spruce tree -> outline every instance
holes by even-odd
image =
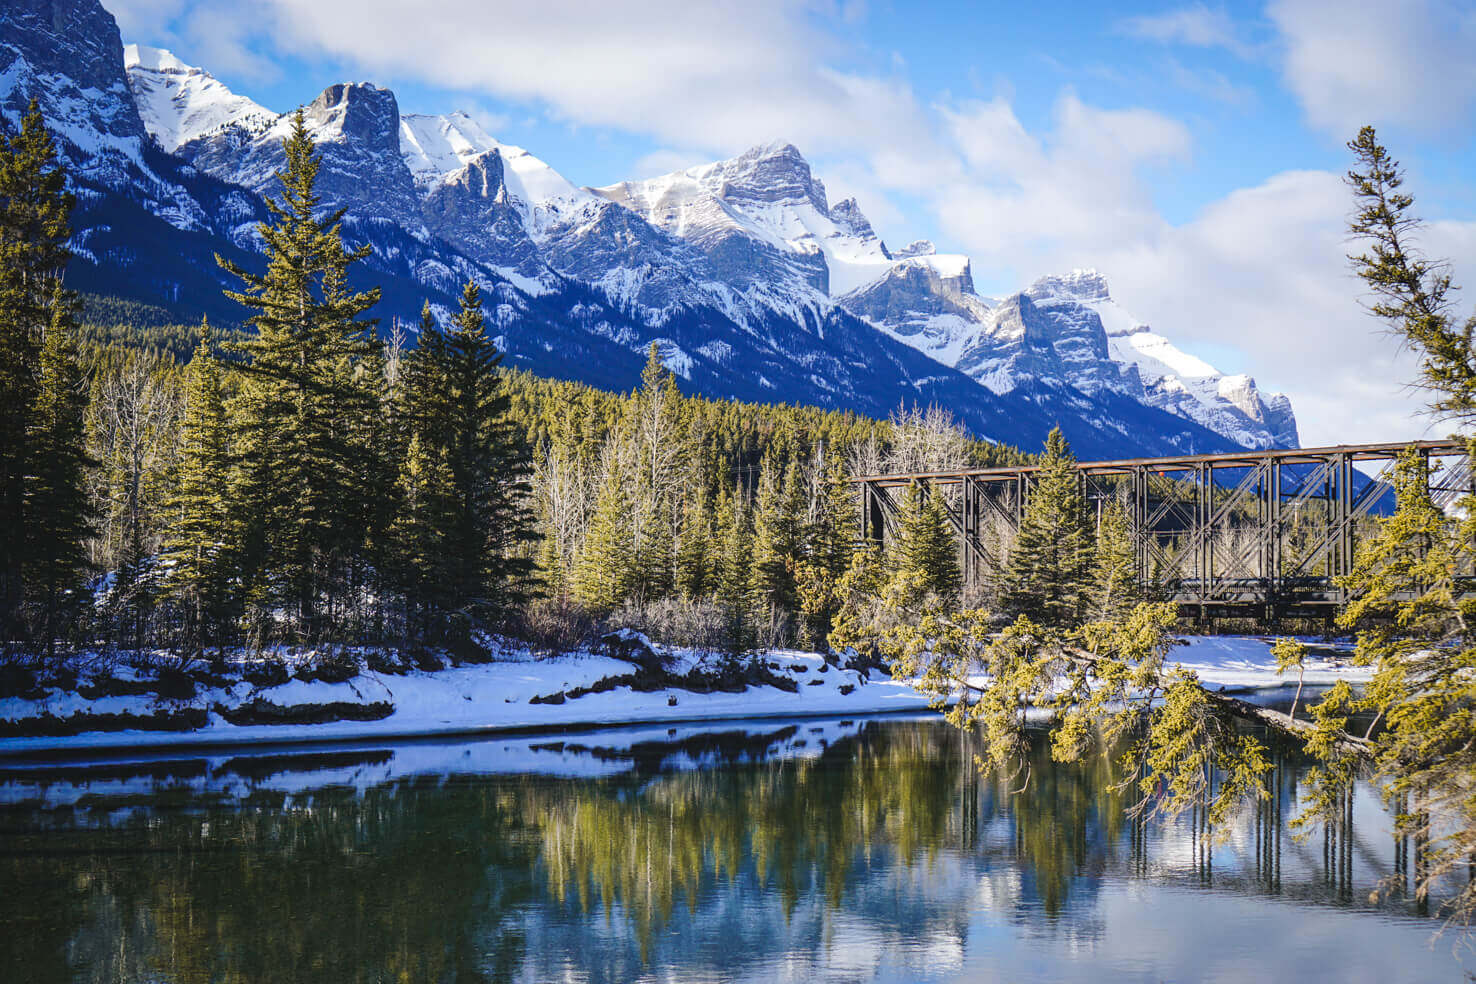
[[[802,555],[804,536],[803,510],[804,505],[797,464],[791,463],[786,471],[776,454],[765,457],[761,470],[757,507],[754,514],[753,581],[758,600],[772,613],[788,613],[795,609],[797,602],[794,571]]]
[[[903,596],[918,597],[934,594],[946,599],[956,598],[962,586],[957,541],[948,517],[946,505],[937,489],[912,484],[904,495],[899,514],[897,535],[890,549],[894,576],[903,587]]]
[[[803,616],[808,644],[817,648],[823,646],[841,606],[840,583],[850,566],[858,537],[855,502],[845,468],[838,455],[832,454],[825,463],[818,490],[817,500],[812,506],[813,519],[807,531],[806,559],[797,566],[796,575],[800,611]]]
[[[58,284],[54,291],[51,322],[42,344],[39,390],[30,419],[32,426],[27,440],[33,456],[24,507],[27,520],[27,586],[40,619],[40,628],[49,655],[54,654],[57,637],[80,602],[87,562],[85,539],[93,533],[84,482],[89,462],[84,443],[84,418],[86,399],[77,346],[73,305]]]
[[[447,546],[447,602],[450,610],[478,619],[502,617],[527,597],[533,564],[526,548],[533,537],[532,515],[528,504],[530,460],[524,440],[507,416],[508,400],[497,369],[502,356],[486,333],[479,287],[468,281],[463,290],[460,308],[448,331],[423,338],[428,372],[435,382],[434,391],[422,395],[428,404],[420,410],[427,443],[443,455],[451,477],[453,508]]]
[[[207,324],[186,371],[186,406],[181,428],[178,466],[169,506],[172,522],[166,533],[163,552],[170,564],[166,592],[179,606],[183,615],[185,645],[203,647],[213,644],[221,648],[229,641],[238,609],[238,525],[230,487],[231,463],[223,388],[223,369],[212,353]]]
[[[402,619],[408,636],[423,639],[436,636],[439,618],[454,605],[449,589],[454,576],[452,551],[448,542],[453,533],[457,503],[451,471],[440,452],[415,435],[408,444],[396,485],[398,511],[388,528],[391,584],[403,602]]]
[[[1085,613],[1090,587],[1093,540],[1084,497],[1074,465],[1076,461],[1058,427],[1050,433],[1001,582],[1001,603],[1010,614],[1024,614],[1049,627],[1068,628],[1076,624]]]
[[[684,508],[682,525],[677,552],[677,572],[676,587],[686,599],[693,600],[703,598],[711,593],[714,583],[715,526],[709,495],[703,490],[698,490],[689,497]]]
[[[238,422],[242,474],[241,503],[248,517],[244,558],[261,608],[285,607],[294,613],[298,635],[313,638],[334,630],[331,592],[343,584],[345,566],[362,544],[352,542],[359,531],[349,516],[363,504],[367,450],[360,439],[365,418],[379,411],[373,373],[361,371],[373,354],[372,323],[360,317],[378,300],[379,291],[355,292],[348,288],[348,268],[368,254],[369,246],[350,251],[344,247],[338,226],[343,211],[320,216],[320,199],[315,189],[320,162],[300,109],[283,147],[287,164],[280,174],[281,202],[267,199],[275,223],[257,226],[267,250],[267,271],[259,276],[217,256],[217,261],[244,285],[226,295],[251,310],[255,336],[238,343],[244,380],[233,416]]]
[[[625,601],[634,589],[632,572],[635,549],[628,518],[628,493],[624,470],[617,458],[608,465],[575,567],[573,589],[574,596],[581,604],[595,612],[609,612]]]
[[[66,245],[70,234],[69,219],[75,198],[65,190],[65,176],[35,100],[22,118],[20,130],[0,140],[0,512],[11,525],[10,535],[0,536],[0,646],[19,640],[22,633],[21,608],[27,597],[28,548],[46,540],[31,535],[27,505],[36,498],[28,488],[32,465],[47,451],[34,446],[33,437],[47,428],[35,419],[43,374],[41,351],[48,329],[60,316],[66,324],[72,307],[71,294],[57,290],[70,253]],[[67,354],[53,350],[53,368]],[[66,339],[58,337],[55,343],[65,348]],[[60,394],[51,394],[52,410]]]
[[[847,570],[859,536],[854,488],[847,480],[848,476],[843,462],[838,454],[831,454],[825,464],[813,521],[808,532],[809,556],[826,571],[838,577]]]
[[[725,617],[730,653],[737,655],[752,649],[756,642],[754,619],[755,602],[753,582],[753,536],[751,511],[740,489],[737,494],[728,495],[722,509],[721,550],[717,571],[717,601]]]
[[[1125,617],[1144,597],[1138,582],[1138,561],[1126,513],[1119,503],[1111,503],[1103,509],[1097,533],[1093,560],[1091,601],[1094,617],[1112,620]]]
[[[652,601],[669,595],[674,588],[676,572],[676,543],[681,504],[676,500],[682,487],[681,473],[687,461],[686,440],[678,413],[681,397],[671,372],[662,364],[658,345],[651,344],[639,387],[628,406],[621,426],[628,434],[634,458],[628,520],[632,527],[634,551],[633,595],[641,601]]]

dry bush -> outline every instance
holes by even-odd
[[[726,652],[735,648],[731,625],[726,612],[713,601],[668,598],[645,604],[628,602],[608,618],[609,629],[629,628],[643,633],[654,641],[710,652]]]
[[[509,634],[524,641],[537,652],[560,655],[580,649],[601,631],[601,621],[582,606],[568,599],[539,599],[529,604],[509,628]]]

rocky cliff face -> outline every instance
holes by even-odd
[[[367,83],[341,83],[329,87],[304,109],[305,123],[322,158],[318,188],[325,205],[350,208],[359,219],[382,219],[402,225],[420,212],[420,200],[411,173],[401,157],[399,143],[400,116],[393,92]],[[284,114],[259,133],[238,127],[207,133],[185,141],[176,150],[177,155],[211,176],[242,186],[264,196],[279,192],[275,176],[286,163],[281,143],[292,133],[294,114]]]
[[[1105,278],[1094,271],[1075,271],[1071,275],[1042,278],[1025,291],[1038,306],[1056,312],[1062,323],[1090,329],[1094,319],[1107,338],[1108,357],[1122,371],[1119,391],[1144,403],[1197,422],[1247,447],[1297,447],[1297,426],[1288,398],[1281,394],[1260,392],[1251,376],[1241,374],[1225,375],[1204,361],[1186,353],[1121,308],[1111,296]],[[1082,371],[1099,376],[1103,385],[1112,385],[1109,371],[1084,362]]]
[[[115,180],[122,180],[131,165],[136,166],[148,135],[131,95],[123,66],[123,50],[114,18],[94,0],[7,0],[0,42],[0,105],[12,123],[17,120],[31,98],[36,98],[71,165],[90,176],[106,179],[110,168],[117,167]]]

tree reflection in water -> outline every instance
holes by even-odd
[[[461,981],[573,975],[615,980],[656,962],[725,976],[753,963],[829,948],[839,927],[865,926],[872,940],[963,952],[973,911],[984,905],[1033,932],[1086,939],[1098,932],[1093,900],[1108,878],[1141,878],[1350,906],[1400,862],[1400,850],[1354,836],[1352,803],[1344,826],[1299,845],[1282,836],[1297,770],[1278,768],[1273,797],[1219,841],[1194,818],[1163,828],[1127,815],[1107,756],[1065,766],[1053,763],[1043,742],[1032,752],[1032,781],[1022,790],[975,770],[969,739],[938,722],[872,723],[815,753],[765,757],[761,749],[782,744],[795,751],[805,735],[791,726],[728,748],[712,742],[702,768],[671,768],[660,756],[611,777],[574,779],[486,774],[475,768],[375,783],[340,784],[354,764],[325,754],[258,766],[121,767],[121,775],[59,770],[0,781],[2,828],[0,977],[7,980],[332,981]]]

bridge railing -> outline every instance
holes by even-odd
[[[1424,440],[1412,442],[1236,452],[1076,463],[1082,491],[1100,521],[1102,510],[1114,502],[1124,510],[1133,538],[1139,577],[1182,605],[1206,612],[1331,607],[1345,602],[1335,580],[1352,569],[1356,542],[1377,515],[1393,509],[1392,469],[1397,458],[1412,446],[1429,462],[1429,493],[1445,508],[1472,490],[1476,478],[1464,441]],[[884,542],[893,527],[903,489],[916,485],[940,489],[958,539],[965,584],[979,585],[1000,572],[1016,535],[1038,471],[1036,465],[857,476],[863,535]]]

